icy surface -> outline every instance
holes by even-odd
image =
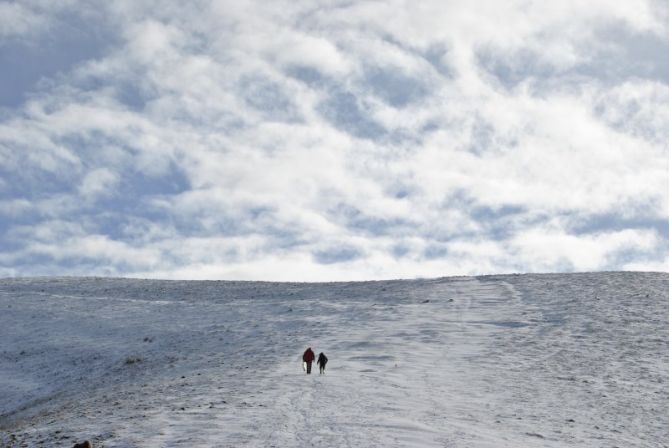
[[[653,273],[602,273],[594,274],[498,276],[385,282],[306,284],[243,282],[178,282],[119,279],[0,279],[0,446],[72,446],[75,441],[92,440],[97,447],[248,446],[266,447],[329,446],[372,447],[668,447],[669,427],[669,275]],[[308,345],[330,358],[326,375],[304,375],[299,356]]]

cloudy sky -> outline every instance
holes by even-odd
[[[94,275],[202,279],[324,280],[401,278],[486,273],[611,270],[669,270],[669,9],[666,2],[650,0],[553,0],[271,1],[0,0],[0,276],[37,275]]]

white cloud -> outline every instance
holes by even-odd
[[[23,222],[9,226],[21,244],[0,268],[21,272],[104,272],[155,277],[319,280],[379,278],[525,271],[620,268],[638,263],[659,263],[656,248],[667,246],[667,237],[654,229],[658,220],[669,220],[669,180],[667,85],[660,80],[628,79],[615,83],[587,70],[611,43],[601,33],[614,28],[622,35],[666,35],[667,18],[650,2],[560,2],[426,1],[413,2],[374,2],[309,4],[213,1],[196,3],[118,1],[103,7],[116,39],[101,55],[49,80],[21,107],[0,120],[0,194],[5,214]],[[75,234],[62,233],[62,246],[47,242],[39,225],[54,222],[83,222]],[[595,231],[578,233],[572,223],[607,216]],[[33,254],[47,259],[35,269],[20,263]],[[43,1],[37,9],[46,19],[58,13]]]
[[[659,243],[658,235],[652,231],[629,229],[621,231],[578,236],[566,234],[562,229],[545,229],[530,230],[514,238],[510,243],[513,252],[519,258],[528,261],[535,271],[554,271],[562,269],[581,271],[588,271],[606,268],[616,262],[615,258],[623,251],[648,251]]]
[[[55,261],[72,260],[95,260],[96,264],[117,267],[117,271],[149,269],[160,264],[161,254],[157,249],[131,247],[125,243],[112,240],[105,236],[92,234],[81,237],[77,237],[60,241],[56,245],[53,241],[49,242],[33,243],[28,246],[26,252],[35,255],[44,255],[52,257]]]
[[[623,266],[624,270],[634,271],[651,272],[669,272],[669,258],[665,258],[665,259],[657,261],[641,262],[637,261],[628,263]]]
[[[98,197],[110,196],[114,194],[114,190],[120,180],[119,175],[111,170],[104,168],[99,168],[87,173],[83,179],[79,187],[79,192],[85,199],[94,199]]]
[[[22,4],[14,2],[2,2],[0,5],[0,39],[5,39],[9,37],[19,37],[29,33],[34,32],[40,28],[45,26],[46,22],[46,17],[39,15],[26,6]]]
[[[14,217],[19,216],[30,210],[32,205],[30,201],[23,199],[15,199],[13,200],[6,200],[0,201],[0,213],[7,217]]]

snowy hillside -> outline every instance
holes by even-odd
[[[68,447],[87,438],[97,447],[240,447],[338,447],[669,447],[669,274],[641,273],[599,273],[593,274],[499,276],[407,281],[313,284],[242,282],[197,282],[78,278],[0,280],[0,446]],[[304,375],[299,356],[308,345],[330,358],[326,375]]]

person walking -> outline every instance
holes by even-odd
[[[306,351],[304,353],[302,358],[304,363],[306,364],[306,373],[309,374],[311,373],[311,365],[315,358],[315,355],[311,348],[312,347],[308,347]]]
[[[320,374],[324,374],[325,370],[325,367],[328,361],[328,359],[323,352],[321,352],[318,357],[317,363],[319,367]]]

